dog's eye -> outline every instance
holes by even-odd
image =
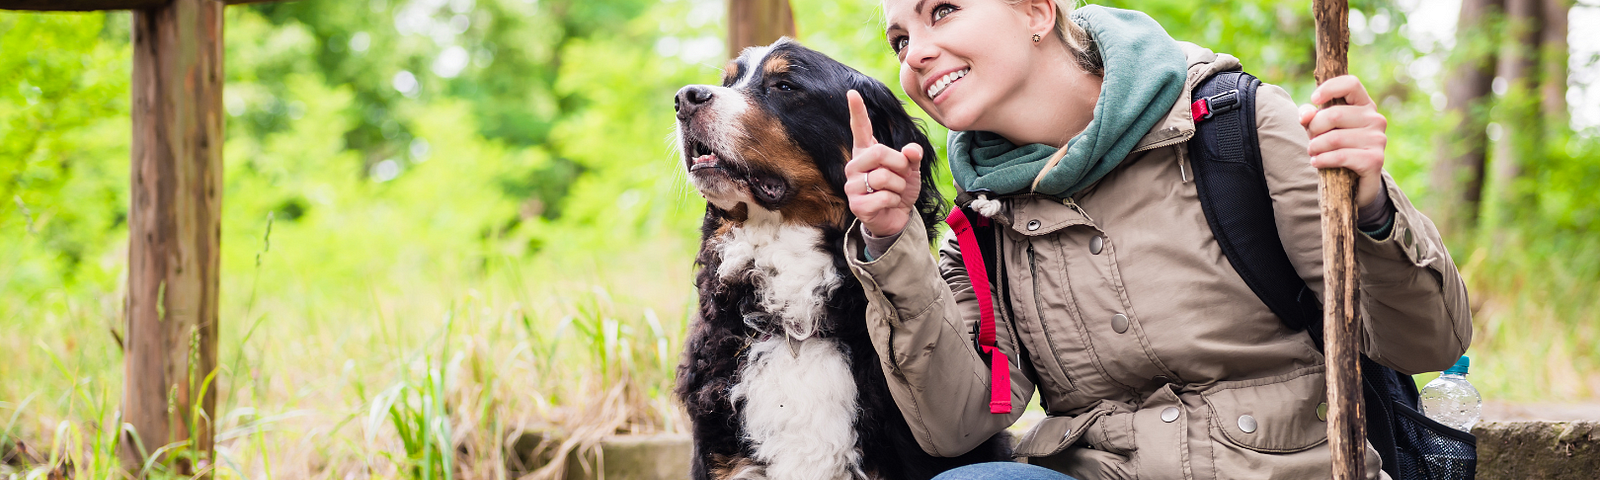
[[[782,81],[775,84],[774,87],[779,90],[787,92],[796,90],[795,86],[787,81]]]

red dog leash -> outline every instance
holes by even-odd
[[[979,303],[980,319],[978,342],[983,352],[991,355],[991,389],[990,412],[996,414],[1006,414],[1012,411],[1010,388],[1010,375],[1007,356],[996,346],[996,330],[991,287],[981,251],[972,226],[989,226],[989,219],[981,216],[969,220],[961,208],[955,208],[945,220],[957,237],[959,248],[963,255],[963,262]]]

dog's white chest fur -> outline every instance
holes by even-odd
[[[815,334],[818,321],[826,314],[825,301],[842,282],[830,254],[820,250],[821,232],[815,228],[782,223],[773,218],[760,218],[773,214],[752,206],[749,222],[733,229],[723,237],[721,246],[722,261],[716,274],[727,281],[744,275],[759,288],[760,305],[765,312],[781,319],[785,334],[797,340],[803,340]]]
[[[719,246],[723,259],[716,274],[725,280],[744,280],[756,284],[762,310],[779,320],[783,331],[753,343],[746,354],[746,361],[731,392],[734,402],[742,401],[742,426],[756,459],[765,465],[735,476],[776,480],[833,480],[860,477],[861,452],[856,447],[857,389],[848,360],[834,339],[813,336],[826,312],[826,301],[843,282],[829,253],[819,249],[822,234],[817,228],[784,224],[775,213],[752,207],[749,221],[725,234]]]
[[[857,449],[854,423],[857,416],[857,389],[847,361],[834,340],[827,338],[809,338],[793,348],[784,337],[772,337],[752,345],[738,383],[731,391],[734,401],[743,400],[743,427],[756,459],[765,463],[765,474],[751,477],[778,480],[834,480],[860,477],[861,452]]]

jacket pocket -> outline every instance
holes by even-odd
[[[1222,382],[1203,391],[1202,396],[1212,412],[1213,429],[1229,442],[1247,449],[1264,453],[1289,453],[1303,451],[1326,442],[1326,423],[1319,414],[1326,397],[1323,365],[1298,370],[1285,375],[1244,381]]]

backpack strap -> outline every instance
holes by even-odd
[[[1200,203],[1217,242],[1230,263],[1256,295],[1291,329],[1309,331],[1320,346],[1322,325],[1321,305],[1312,291],[1298,275],[1284,250],[1276,226],[1271,197],[1266,184],[1255,119],[1255,93],[1261,81],[1242,71],[1230,71],[1217,74],[1202,82],[1193,92],[1192,115],[1196,123],[1196,132],[1188,144]]]
[[[981,246],[974,228],[991,229],[989,219],[980,215],[968,215],[964,208],[954,208],[945,221],[956,235],[968,276],[979,304],[980,318],[976,339],[981,352],[990,355],[991,385],[990,413],[1004,414],[1012,412],[1010,386],[1010,370],[1007,356],[997,347],[995,318],[992,291],[989,273],[985,265],[985,257],[995,251],[992,244],[992,235],[987,250]]]

